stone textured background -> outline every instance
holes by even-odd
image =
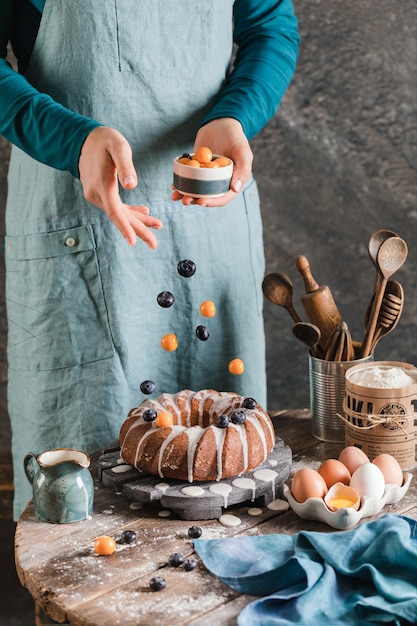
[[[403,316],[396,330],[377,345],[376,358],[416,362],[416,34],[415,3],[409,0],[393,3],[387,0],[346,3],[341,0],[295,0],[302,40],[297,72],[277,114],[253,142],[255,157],[254,169],[260,189],[264,217],[267,270],[287,273],[294,282],[294,304],[304,317],[300,300],[304,285],[293,263],[297,255],[304,254],[309,258],[314,276],[319,283],[329,285],[355,339],[361,339],[363,332],[363,316],[372,292],[375,272],[367,253],[369,235],[378,228],[391,228],[405,238],[409,246],[409,258],[396,277],[404,285],[406,300]],[[268,347],[269,407],[274,409],[309,406],[307,348],[291,335],[292,320],[286,310],[265,301],[265,316]],[[6,356],[5,352],[6,322],[4,304],[4,257],[1,253],[0,289],[0,403],[1,453],[8,455],[10,435],[6,404]],[[0,137],[0,201],[2,237],[4,233],[4,213],[9,145]]]

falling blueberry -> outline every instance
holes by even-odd
[[[225,414],[221,414],[217,419],[216,426],[219,428],[225,428],[227,427],[229,423],[229,419],[227,415]]]
[[[144,421],[146,422],[150,422],[155,421],[157,416],[157,412],[153,409],[149,409],[145,410],[142,416]]]
[[[231,421],[235,424],[240,425],[244,423],[246,419],[246,416],[244,411],[240,410],[235,410],[231,415]]]
[[[164,308],[168,308],[172,306],[173,305],[175,301],[175,297],[174,296],[171,292],[167,291],[162,291],[162,292],[158,294],[157,299],[158,304],[162,307]]]
[[[198,526],[191,526],[188,530],[188,536],[191,538],[199,538],[202,534],[202,528]]]
[[[175,554],[170,555],[168,562],[170,566],[174,567],[178,567],[184,563],[184,557],[182,554],[178,553],[173,553]]]
[[[204,341],[208,340],[209,336],[209,332],[206,326],[202,325],[200,325],[196,327],[196,334],[199,340]]]
[[[131,544],[135,542],[137,537],[136,531],[132,530],[124,530],[121,535],[121,542],[127,544]]]
[[[194,275],[196,270],[196,266],[194,262],[191,260],[183,260],[178,263],[177,269],[179,274],[184,277],[190,277]]]
[[[140,389],[144,394],[148,395],[152,394],[155,390],[156,386],[154,382],[150,380],[144,380],[140,385]]]
[[[197,561],[193,558],[189,558],[185,560],[184,564],[184,568],[186,571],[190,571],[194,570],[197,566]]]
[[[157,576],[153,577],[150,581],[150,588],[154,591],[160,591],[165,588],[167,583],[166,582],[164,578]]]
[[[257,405],[257,403],[255,399],[250,397],[248,397],[244,399],[243,403],[243,407],[251,410],[255,409]]]

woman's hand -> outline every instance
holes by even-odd
[[[150,216],[148,207],[141,205],[129,205],[122,202],[119,192],[119,184],[126,189],[134,189],[137,185],[137,175],[133,164],[131,147],[125,137],[114,129],[106,127],[97,127],[87,137],[83,145],[79,160],[80,179],[83,187],[84,196],[87,201],[102,209],[131,245],[135,245],[137,236],[141,239],[152,249],[157,247],[157,239],[151,228],[158,230],[162,228],[162,222],[157,218]]]
[[[252,175],[253,154],[240,122],[233,118],[220,118],[211,121],[199,129],[194,146],[194,151],[203,146],[210,147],[213,153],[229,157],[235,163],[229,192],[218,198],[195,198],[183,195],[174,189],[171,198],[175,200],[182,200],[183,205],[198,204],[204,206],[223,206],[232,200],[243,187]]]

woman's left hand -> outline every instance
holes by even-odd
[[[234,162],[234,167],[229,191],[224,195],[218,198],[196,198],[184,195],[174,189],[171,198],[176,201],[181,200],[184,205],[196,204],[209,207],[223,206],[232,200],[243,188],[252,175],[253,154],[240,122],[233,118],[220,118],[211,121],[198,130],[194,146],[194,152],[204,146],[209,147],[213,153],[228,157]]]

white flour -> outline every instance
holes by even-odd
[[[396,366],[375,366],[356,372],[349,376],[349,380],[356,385],[371,388],[389,388],[396,389],[406,387],[417,383],[417,370],[413,369],[406,369]]]

